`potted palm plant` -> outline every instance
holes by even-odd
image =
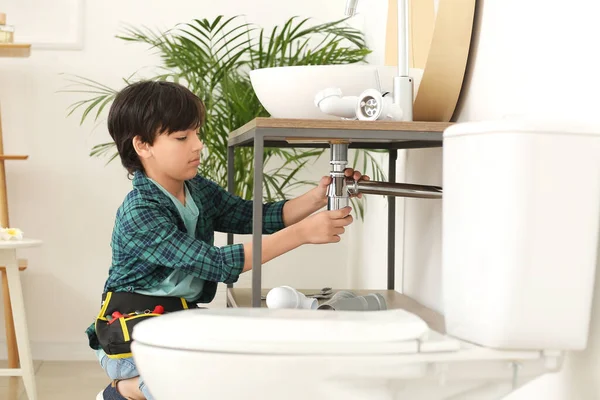
[[[166,32],[159,32],[144,28],[129,27],[118,38],[122,40],[144,44],[159,54],[162,62],[156,75],[148,79],[167,80],[183,83],[204,101],[206,108],[206,122],[200,133],[210,156],[204,153],[199,173],[225,187],[227,180],[226,166],[228,134],[256,117],[270,116],[261,105],[252,88],[248,73],[252,69],[278,66],[362,63],[370,52],[361,32],[345,25],[345,20],[309,25],[309,19],[290,18],[281,26],[277,26],[269,32],[243,21],[239,16],[228,18],[220,16],[212,20],[196,19],[189,23],[181,24]],[[308,183],[297,178],[297,174],[306,164],[315,160],[323,153],[324,149],[283,149],[267,148],[264,155],[264,201],[272,201],[287,198],[288,192],[296,186]],[[112,101],[118,89],[111,88],[93,80],[76,75],[69,78],[73,85],[63,91],[86,93],[91,96],[69,106],[69,115],[81,110],[81,124],[89,117],[99,118],[102,112]],[[242,148],[235,152],[235,194],[250,200],[252,195],[253,177],[253,149]],[[371,152],[355,152],[354,165],[360,164],[363,171],[369,170],[376,179],[382,179],[383,173]],[[113,142],[93,146],[90,156],[109,156],[108,163],[117,157]],[[140,78],[133,76],[123,80],[127,84]],[[362,204],[356,204],[362,217]]]

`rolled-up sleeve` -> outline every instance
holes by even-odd
[[[129,255],[152,264],[180,270],[188,274],[208,281],[230,283],[236,282],[242,272],[244,264],[244,250],[242,244],[237,244],[217,247],[200,240],[194,238],[178,229],[175,223],[155,208],[140,205],[125,214],[120,227],[120,234],[125,251]]]
[[[214,184],[213,200],[217,212],[217,216],[215,220],[215,230],[223,232],[238,234],[248,234],[252,233],[253,214],[253,202],[250,200],[245,200],[237,196],[231,194],[216,184]],[[263,217],[263,234],[269,234],[277,232],[285,227],[283,219],[283,208],[286,200],[268,203],[262,205]]]

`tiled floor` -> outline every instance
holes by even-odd
[[[96,361],[80,362],[67,361],[63,362],[53,361],[35,361],[34,366],[36,373],[36,381],[39,400],[95,400],[96,396],[110,381]],[[0,400],[27,400],[21,378],[0,377]],[[6,368],[6,361],[0,361],[0,368]]]

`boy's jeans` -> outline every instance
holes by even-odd
[[[123,380],[133,378],[139,376],[139,388],[147,400],[154,400],[138,371],[133,358],[133,357],[116,359],[109,358],[101,348],[100,350],[96,350],[96,354],[101,365],[111,380]]]

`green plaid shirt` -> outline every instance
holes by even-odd
[[[176,269],[205,280],[204,288],[196,302],[208,303],[214,298],[218,282],[232,283],[237,281],[244,264],[244,252],[242,243],[218,247],[214,246],[214,231],[239,234],[252,234],[252,201],[245,200],[230,194],[217,184],[198,175],[185,183],[199,210],[195,239],[188,235],[185,225],[177,209],[170,198],[166,195],[140,171],[134,174],[133,187],[118,210],[112,236],[112,263],[103,291],[121,291],[134,292],[140,289],[148,289],[160,283]],[[263,234],[270,234],[284,228],[282,211],[285,201],[263,204]],[[93,323],[87,331],[91,346],[95,335]]]

